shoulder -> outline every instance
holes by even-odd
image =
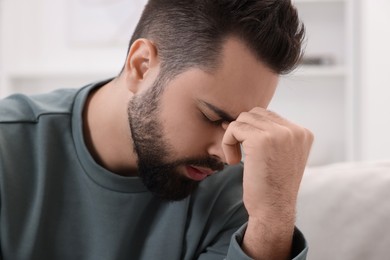
[[[39,117],[45,114],[64,114],[71,113],[74,98],[78,91],[75,89],[61,89],[49,93],[37,95],[29,96],[21,94],[14,94],[0,101],[0,123],[32,122],[38,121]]]

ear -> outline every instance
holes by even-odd
[[[126,83],[130,91],[137,93],[140,89],[141,83],[146,80],[149,75],[150,75],[152,70],[158,69],[159,65],[159,61],[157,53],[157,49],[153,43],[150,40],[141,38],[136,40],[132,45],[129,50],[124,69],[123,73],[125,77]]]

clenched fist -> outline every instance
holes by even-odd
[[[237,119],[224,127],[226,131],[222,143],[223,150],[228,164],[238,163],[241,158],[240,144],[245,155],[243,185],[243,201],[249,215],[248,227],[245,235],[243,248],[253,257],[258,255],[259,245],[267,246],[268,241],[272,247],[279,247],[273,249],[272,259],[283,259],[288,256],[294,227],[296,201],[299,187],[313,140],[313,135],[310,131],[291,122],[270,111],[257,107],[247,112],[241,113]],[[274,250],[283,251],[280,247],[286,247],[284,255],[276,256]],[[266,253],[257,258],[271,259]],[[268,251],[264,248],[263,252]]]

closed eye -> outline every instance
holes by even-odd
[[[212,119],[204,113],[202,111],[203,118],[205,122],[206,120],[206,122],[211,124],[215,126],[220,126],[226,121],[223,119],[216,119],[218,120]]]

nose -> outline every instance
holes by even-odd
[[[221,128],[222,129],[217,131],[219,132],[214,134],[212,141],[208,147],[208,154],[213,157],[217,158],[223,162],[224,163],[226,163],[226,158],[222,148],[222,141],[225,130]]]

